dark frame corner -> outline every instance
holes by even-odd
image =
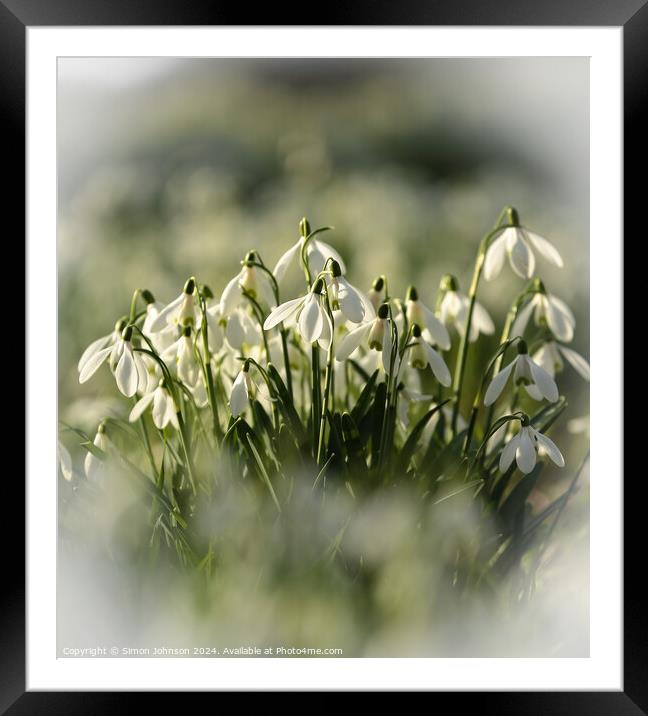
[[[441,0],[426,4],[413,0],[403,0],[395,5],[387,0],[353,0],[314,22],[307,16],[284,13],[271,4],[255,13],[255,24],[438,25],[474,25],[623,26],[624,42],[624,231],[628,236],[634,227],[637,237],[645,233],[638,217],[645,203],[645,168],[648,146],[648,0],[620,0],[604,3],[594,0],[565,3],[561,0],[526,1]],[[10,166],[4,168],[4,206],[17,208],[25,203],[25,149],[26,86],[25,69],[26,28],[30,26],[103,25],[243,25],[248,8],[237,9],[207,0],[141,0],[137,3],[115,0],[0,0],[0,116],[3,122],[5,154]],[[456,694],[461,698],[496,700],[498,713],[607,714],[648,714],[648,642],[643,591],[639,586],[646,557],[637,553],[638,569],[634,569],[630,546],[645,544],[644,516],[638,513],[648,494],[641,472],[625,485],[624,514],[625,565],[624,574],[624,692],[473,694]],[[0,712],[15,714],[47,713],[72,715],[114,710],[120,694],[57,693],[25,692],[25,562],[15,566],[10,579],[5,579],[1,593],[0,630],[3,647],[0,657]],[[4,514],[14,520],[12,535],[24,535],[25,484],[6,473],[4,503],[11,506]],[[4,214],[12,221],[13,236],[25,236],[25,213],[19,209]],[[18,294],[25,290],[22,276],[18,276]]]

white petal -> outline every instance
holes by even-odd
[[[73,466],[71,456],[66,447],[59,441],[57,445],[58,449],[58,454],[61,472],[65,480],[71,481],[73,476]]]
[[[473,325],[476,325],[478,329],[482,334],[489,335],[493,334],[495,330],[494,324],[488,312],[479,302],[475,302],[472,321]]]
[[[177,298],[166,306],[155,318],[150,324],[149,329],[152,332],[157,332],[163,330],[168,325],[173,323],[173,320],[180,308],[182,304],[184,296],[182,292]]]
[[[419,301],[419,304],[422,310],[426,326],[433,340],[433,343],[443,350],[448,350],[451,346],[450,337],[446,328],[443,323],[439,320],[429,308]]]
[[[559,392],[556,384],[553,378],[541,367],[527,357],[528,364],[534,381],[544,397],[551,402],[557,401],[559,397]]]
[[[512,437],[503,449],[500,456],[499,465],[500,472],[506,472],[511,465],[515,457],[519,441],[519,435]],[[505,424],[502,428],[506,429]]]
[[[206,311],[207,325],[207,331],[209,350],[213,353],[217,353],[223,347],[223,329],[220,323],[220,312],[212,311]]]
[[[115,377],[118,389],[127,397],[132,397],[137,391],[139,379],[136,363],[130,346],[125,346],[115,371]]]
[[[158,429],[162,430],[166,425],[168,421],[168,408],[167,395],[170,399],[170,396],[166,390],[162,387],[158,387],[154,392],[154,397],[152,413],[153,422]]]
[[[570,323],[574,326],[576,325],[576,320],[574,315],[570,307],[561,299],[553,295],[549,297],[549,301],[555,304],[557,308],[563,312],[566,316]]]
[[[527,303],[522,309],[518,311],[510,334],[512,338],[514,337],[523,336],[526,327],[536,305],[535,297]]]
[[[230,396],[230,407],[233,417],[237,417],[246,409],[248,402],[248,390],[245,378],[245,374],[241,371],[234,382]]]
[[[507,239],[512,227],[508,227],[496,238],[491,243],[486,254],[484,264],[484,278],[489,281],[497,277],[501,271],[505,259],[506,253]]]
[[[78,363],[78,371],[81,372],[86,362],[102,349],[108,342],[111,338],[113,334],[109,334],[92,342],[85,350]]]
[[[530,436],[528,428],[521,428],[519,435],[519,440],[516,452],[516,461],[520,470],[526,474],[530,473],[534,469],[537,458],[534,442]]]
[[[564,458],[559,449],[551,439],[532,428],[532,434],[540,446],[542,446],[543,450],[558,467],[564,467],[565,463]]]
[[[533,384],[528,384],[524,386],[525,390],[531,398],[537,401],[541,401],[543,398],[543,394],[536,385],[532,383]]]
[[[383,346],[381,351],[383,367],[386,374],[390,374],[392,347],[393,347],[392,338],[392,328],[389,321],[386,321],[383,337]],[[396,365],[394,370],[397,370]]]
[[[504,388],[514,366],[518,362],[517,359],[513,361],[496,375],[492,379],[484,397],[484,405],[488,406],[492,404],[497,400]]]
[[[365,309],[361,294],[340,276],[340,288],[338,298],[340,308],[346,319],[354,323],[360,323],[363,319],[365,315]]]
[[[231,312],[235,310],[240,303],[242,298],[242,293],[239,284],[241,277],[240,273],[229,281],[221,295],[219,306],[221,315],[228,316]]]
[[[532,278],[535,267],[535,258],[529,246],[522,237],[521,233],[516,232],[514,237],[510,238],[507,245],[507,250],[511,266],[516,274],[523,278]]]
[[[307,253],[309,262],[309,266],[314,273],[319,273],[323,268],[327,259],[331,258],[338,262],[341,268],[342,274],[346,274],[346,267],[344,262],[339,253],[331,246],[325,242],[314,238],[308,243]]]
[[[129,415],[129,421],[134,422],[138,420],[144,412],[149,405],[153,400],[155,394],[155,390],[154,392],[145,394],[134,406]]]
[[[266,330],[270,330],[293,315],[308,298],[308,296],[290,300],[281,304],[271,312],[264,322],[263,328]]]
[[[561,341],[568,342],[573,339],[574,331],[574,325],[571,321],[569,315],[556,303],[552,297],[549,297],[546,304],[546,313],[547,325],[555,337]]]
[[[559,253],[555,248],[547,239],[527,229],[522,230],[535,249],[546,259],[561,269],[563,266],[563,262]]]
[[[281,256],[274,269],[273,273],[277,282],[280,282],[283,278],[291,262],[298,256],[301,246],[301,239]]]
[[[84,383],[91,378],[98,369],[106,360],[113,350],[113,347],[109,347],[99,351],[86,360],[79,375],[79,383]]]
[[[372,326],[372,322],[368,322],[360,325],[352,330],[344,336],[338,345],[336,352],[336,361],[345,361],[367,338]]]
[[[575,351],[564,346],[559,346],[558,350],[570,364],[585,380],[590,381],[590,366],[587,360]]]
[[[446,387],[451,384],[451,376],[448,367],[443,359],[427,342],[423,342],[430,366],[435,376],[440,383]]]
[[[298,320],[299,332],[306,343],[312,343],[317,341],[322,333],[324,321],[323,313],[319,303],[319,299],[315,294],[311,294],[305,303]]]

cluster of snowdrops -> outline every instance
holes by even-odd
[[[153,495],[176,528],[190,516],[191,505],[176,498],[184,490],[197,501],[201,485],[217,479],[222,457],[241,480],[251,478],[279,509],[290,493],[280,487],[297,465],[318,490],[337,483],[353,495],[367,486],[418,480],[423,495],[434,497],[445,482],[456,492],[468,491],[499,504],[517,481],[510,481],[517,467],[523,476],[536,471],[546,459],[563,468],[565,462],[559,448],[546,433],[567,405],[556,383],[566,364],[589,381],[589,364],[569,346],[575,333],[575,316],[562,299],[547,292],[535,264],[562,268],[562,257],[551,242],[521,224],[517,210],[507,207],[480,243],[470,286],[463,294],[454,275],[444,275],[437,289],[410,286],[402,299],[389,293],[389,275],[379,275],[368,290],[350,282],[342,256],[321,238],[331,227],[312,230],[306,218],[299,223],[299,237],[274,266],[266,264],[257,250],[250,250],[220,295],[194,277],[188,278],[178,296],[166,304],[144,289],[134,291],[129,314],[118,319],[113,329],[90,344],[78,362],[79,382],[86,383],[100,370],[111,371],[118,389],[130,402],[127,421],[138,426],[139,455],[120,455],[113,436],[120,428],[111,417],[101,422],[93,439],[84,437],[86,479],[100,483],[112,458],[152,486]],[[481,379],[474,395],[464,396],[466,368],[473,347],[482,334],[495,334],[496,324],[477,298],[480,280],[495,281],[506,263],[524,281],[502,324],[498,349],[478,371]],[[303,294],[289,299],[281,294],[282,281],[289,270],[304,273]],[[61,468],[66,479],[76,473],[69,452],[60,444]],[[523,398],[538,407],[534,413],[517,409]],[[453,365],[446,358],[456,340]]]

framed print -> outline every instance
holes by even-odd
[[[632,582],[641,570],[641,484],[622,481],[622,238],[641,202],[627,172],[642,161],[648,9],[641,2],[581,8],[494,6],[485,19],[476,3],[458,17],[456,7],[396,13],[393,8],[349,9],[343,25],[238,25],[235,16],[211,17],[199,2],[183,9],[4,2],[0,56],[9,146],[15,149],[6,202],[26,243],[26,485],[13,480],[12,521],[25,500],[26,569],[7,580],[3,706],[14,712],[73,713],[113,707],[121,691],[408,691],[509,693],[497,709],[639,713],[646,706],[644,618]]]

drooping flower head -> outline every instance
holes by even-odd
[[[446,327],[453,325],[459,334],[463,335],[467,316],[471,300],[464,294],[460,292],[457,280],[454,276],[447,274],[441,279],[441,290],[443,294],[438,313],[440,319]],[[480,334],[493,335],[495,328],[492,319],[486,310],[479,302],[475,301],[470,328],[469,342],[473,342],[477,340]]]
[[[529,357],[526,341],[520,340],[517,344],[518,354],[514,360],[492,378],[484,398],[484,405],[488,406],[494,403],[502,392],[509,378],[513,372],[515,384],[523,384],[526,391],[534,400],[540,400],[544,398],[551,402],[557,401],[559,397],[558,388],[553,378],[548,372]]]
[[[547,293],[542,281],[537,278],[534,282],[535,294],[518,313],[511,332],[511,336],[522,336],[533,313],[535,325],[547,327],[556,339],[563,342],[569,342],[573,339],[576,321],[573,313],[567,304],[560,299]]]
[[[307,344],[312,344],[319,341],[327,345],[331,338],[334,329],[324,303],[322,292],[324,288],[324,282],[323,278],[318,278],[313,284],[310,291],[304,296],[287,301],[274,309],[266,319],[263,326],[264,330],[270,330],[285,321],[295,319],[298,332]]]
[[[484,261],[484,277],[488,282],[498,276],[507,257],[514,272],[519,276],[527,279],[533,276],[535,268],[534,249],[545,259],[557,267],[562,268],[563,264],[562,258],[554,246],[545,238],[521,225],[518,213],[515,209],[511,208],[508,212],[509,223],[500,227],[488,247]]]
[[[511,438],[502,451],[500,456],[499,467],[502,472],[507,471],[515,459],[518,467],[523,473],[528,474],[534,469],[537,459],[537,455],[546,455],[559,467],[564,467],[565,461],[560,451],[553,441],[538,431],[530,424],[528,416],[522,415],[520,431]]]
[[[318,274],[322,271],[327,260],[334,259],[340,265],[342,273],[346,273],[345,263],[337,251],[331,246],[315,237],[308,238],[311,234],[311,229],[308,220],[304,218],[299,223],[300,236],[297,242],[280,257],[273,271],[276,280],[280,282],[291,264],[299,260],[302,248],[308,239],[306,247],[306,257],[311,274]]]
[[[169,326],[178,326],[181,328],[188,325],[194,326],[197,325],[200,312],[196,299],[197,289],[195,278],[190,277],[186,282],[181,294],[158,313],[156,317],[151,323],[149,327],[149,331],[154,333],[163,330]]]
[[[379,308],[374,318],[353,329],[341,339],[336,351],[336,360],[341,362],[348,358],[364,343],[371,350],[379,351],[382,355],[383,369],[388,373],[390,369],[392,346],[392,338],[388,304],[384,303]]]
[[[368,312],[372,314],[373,308],[358,289],[351,285],[342,274],[341,266],[335,259],[331,263],[331,273],[328,279],[330,304],[333,311],[340,311],[345,319],[353,323],[360,323]]]
[[[424,303],[420,300],[417,289],[412,285],[407,290],[405,306],[407,319],[410,325],[417,324],[421,330],[425,341],[437,346],[442,350],[448,350],[451,345],[450,337],[445,326]]]
[[[140,418],[146,409],[150,406],[152,407],[152,416],[153,422],[158,429],[162,430],[170,423],[175,429],[179,429],[179,425],[177,417],[178,410],[172,397],[166,386],[164,378],[162,379],[154,390],[144,395],[134,406],[129,416],[129,421],[134,422]]]
[[[415,322],[411,329],[414,345],[410,348],[409,361],[409,366],[419,370],[423,370],[429,365],[434,375],[441,384],[447,387],[451,382],[451,377],[450,372],[445,362],[441,356],[425,339],[420,326]]]

